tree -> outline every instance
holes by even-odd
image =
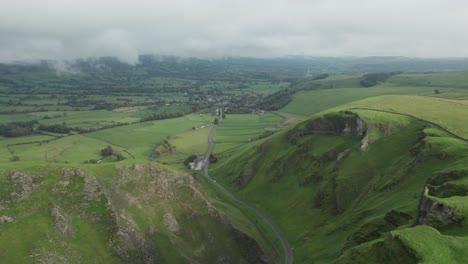
[[[114,154],[114,155],[118,161],[126,160],[125,159],[125,157],[122,153],[118,152]]]
[[[217,157],[216,157],[212,154],[210,154],[209,158],[209,162],[212,163],[216,163],[218,161]]]
[[[441,92],[437,89],[435,89],[434,92],[435,94],[439,94]]]
[[[114,153],[114,151],[110,145],[107,146],[107,147],[101,150],[101,156],[106,157],[108,156],[112,156]]]
[[[186,167],[190,167],[189,164],[190,163],[195,161],[193,160],[196,160],[198,158],[196,154],[192,154],[191,156],[187,157],[185,161],[184,160],[184,164]]]
[[[220,123],[219,122],[218,118],[215,118],[213,123],[216,125]]]

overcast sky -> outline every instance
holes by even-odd
[[[66,59],[101,56],[116,56],[123,61],[135,64],[138,54],[152,54],[203,57],[243,56],[264,57],[276,57],[288,55],[331,56],[359,56],[392,55],[418,57],[468,57],[468,1],[462,0],[283,0],[169,0],[165,1],[157,0],[0,0],[0,61],[39,59]]]

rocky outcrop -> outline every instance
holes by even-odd
[[[447,205],[443,203],[430,199],[428,196],[429,189],[425,186],[425,190],[421,198],[418,206],[418,210],[417,225],[426,225],[438,228],[446,226],[463,221],[464,217],[461,213],[462,208],[454,208]]]
[[[335,135],[352,135],[361,140],[365,135],[367,131],[368,127],[365,121],[356,114],[348,111],[341,112],[326,114],[318,118],[306,121],[300,124],[293,129],[288,132],[287,137],[294,143],[296,137],[300,137],[308,135],[328,134]]]
[[[351,152],[351,149],[348,149],[344,150],[345,151],[339,153],[336,158],[336,161],[340,161],[347,157]]]
[[[87,200],[92,200],[97,201],[99,200],[99,196],[102,192],[101,191],[100,185],[96,177],[91,175],[92,176],[85,176],[84,179],[84,190],[85,196]]]
[[[360,117],[355,114],[341,115],[333,115],[325,115],[324,117],[313,120],[307,125],[307,130],[313,134],[333,134],[350,135],[354,135],[358,138],[362,138],[365,134],[367,130],[367,125]]]
[[[7,216],[0,216],[0,224],[4,224],[9,223],[14,221],[15,220],[11,217]]]
[[[361,144],[360,149],[361,151],[365,151],[369,146],[370,145],[375,143],[376,141],[376,139],[373,139],[367,136],[366,136],[361,140]]]
[[[181,228],[177,220],[173,214],[169,212],[168,212],[163,215],[163,223],[166,228],[173,234],[178,234],[181,232]]]
[[[29,199],[36,186],[36,183],[44,177],[38,176],[32,176],[25,173],[19,172],[14,172],[8,177],[9,181],[13,188],[13,190],[10,194],[11,199],[15,202],[17,202]]]
[[[71,236],[74,234],[74,228],[73,228],[71,216],[63,210],[60,206],[52,204],[49,204],[49,212],[54,221],[55,226],[57,230],[61,235],[66,237]]]
[[[124,263],[159,263],[157,250],[156,252],[154,245],[150,245],[147,240],[143,238],[132,228],[125,226],[120,226],[117,232],[113,237],[109,243],[111,247],[114,251]]]

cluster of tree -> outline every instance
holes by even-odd
[[[363,75],[362,80],[361,78],[360,84],[365,87],[369,87],[377,85],[377,84],[385,82],[388,78],[392,76],[401,73],[399,72],[388,72],[386,73],[370,73]]]
[[[191,155],[185,159],[184,164],[186,167],[190,168],[189,164],[193,162],[198,158],[196,154],[193,154]]]
[[[218,158],[212,154],[210,154],[209,158],[209,162],[212,164],[217,162],[218,160]]]
[[[81,134],[83,134],[98,131],[110,128],[112,128],[120,126],[128,125],[131,124],[127,122],[121,123],[120,122],[118,123],[106,125],[102,127],[98,128],[89,128],[73,127],[69,129],[76,131]]]
[[[327,73],[323,73],[325,74],[320,74],[316,76],[313,77],[313,80],[320,80],[325,79],[329,77],[329,74]]]
[[[40,130],[46,131],[48,132],[65,134],[70,132],[70,128],[69,128],[63,124],[58,124],[48,125],[42,124],[37,128]]]
[[[166,119],[181,117],[194,111],[194,109],[190,109],[185,111],[171,112],[166,112],[153,114],[145,117],[141,118],[141,122],[157,120],[161,120]]]
[[[101,156],[104,157],[108,157],[113,156],[119,161],[124,160],[125,158],[125,156],[119,152],[115,151],[112,147],[108,145],[107,147],[101,150]]]
[[[37,124],[37,120],[32,120],[34,121],[22,122],[13,122],[5,124],[0,124],[0,135],[7,137],[16,137],[30,135],[34,133],[34,125]]]
[[[260,139],[268,137],[274,134],[275,132],[276,131],[267,130],[263,131],[263,133],[261,135],[260,134],[258,138]]]
[[[67,106],[76,107],[87,107],[92,106],[94,111],[95,110],[99,110],[103,109],[110,110],[121,106],[121,104],[117,104],[105,101],[106,100],[98,100],[88,99],[80,100],[75,96],[67,96],[66,98],[68,101],[62,104]]]
[[[292,93],[293,95],[296,91],[292,89],[284,89],[279,91],[262,98],[261,99],[257,104],[257,108],[264,110],[273,111],[278,110],[286,105],[291,102],[292,98]]]

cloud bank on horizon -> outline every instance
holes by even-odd
[[[16,0],[0,2],[0,62],[20,60],[55,59],[68,59],[103,56],[114,56],[127,63],[137,63],[139,54],[155,54],[212,58],[230,56],[275,57],[290,55],[319,56],[377,56],[444,57],[468,57],[468,35],[465,31],[468,27],[468,2],[460,0],[322,0],[235,0],[175,0],[171,1],[149,0]]]

